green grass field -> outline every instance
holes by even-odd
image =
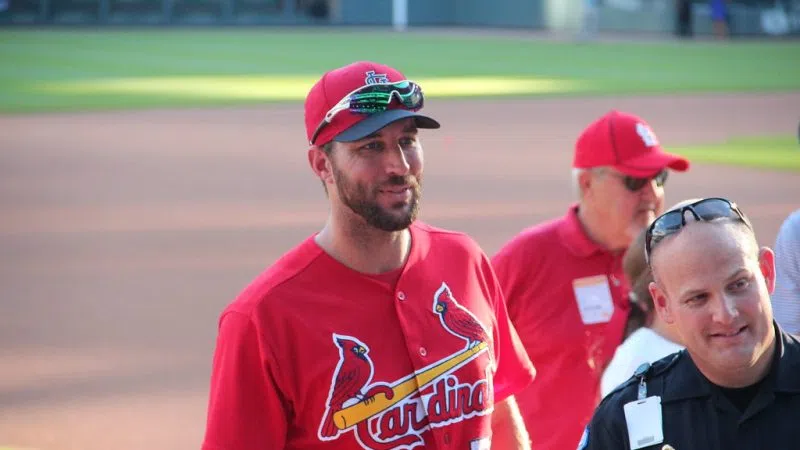
[[[548,42],[523,38],[332,30],[211,30],[71,31],[0,31],[0,111],[8,113],[142,107],[218,105],[302,100],[310,84],[325,70],[359,59],[376,60],[401,67],[409,77],[421,81],[429,96],[567,95],[702,92],[777,91],[800,90],[800,42],[676,43],[592,43]]]
[[[41,31],[0,31],[0,113],[14,113],[155,107],[210,106],[302,100],[311,84],[323,71],[357,60],[374,60],[402,68],[408,77],[419,81],[430,97],[594,95],[618,95],[723,92],[791,91],[800,90],[800,42],[741,42],[585,43],[544,41],[518,37],[450,35],[321,29],[315,30],[170,29],[166,30]],[[718,145],[676,149],[696,162],[736,164],[774,169],[800,171],[800,152],[795,138],[740,139]]]
[[[727,142],[711,145],[680,147],[671,147],[670,151],[680,154],[688,158],[694,163],[723,164],[775,170],[800,172],[800,144],[797,137],[788,137],[757,137],[733,139]]]

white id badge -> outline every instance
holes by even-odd
[[[612,297],[607,278],[605,275],[597,275],[573,280],[573,287],[582,322],[586,325],[609,322],[614,312],[614,306]]]
[[[662,443],[664,439],[662,418],[661,399],[659,396],[653,396],[640,400],[635,400],[624,405],[624,411],[631,450],[636,450],[645,447]]]
[[[491,444],[491,438],[480,438],[470,441],[470,450],[490,450]]]

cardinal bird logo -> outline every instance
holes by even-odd
[[[442,324],[450,333],[467,341],[467,348],[471,348],[482,342],[489,342],[488,334],[486,330],[473,313],[457,302],[447,284],[443,282],[441,286],[434,295],[433,311],[438,314]]]
[[[333,441],[350,432],[360,447],[366,450],[413,449],[426,447],[432,429],[451,425],[476,416],[492,414],[494,397],[491,378],[495,372],[490,340],[492,336],[466,305],[470,305],[469,298],[459,305],[447,284],[443,283],[435,291],[432,313],[437,315],[443,328],[436,331],[441,335],[449,333],[458,338],[442,344],[449,348],[439,359],[419,368],[410,367],[390,380],[381,380],[381,371],[377,372],[378,382],[372,382],[376,374],[369,347],[357,338],[348,335],[333,333],[332,339],[340,357],[335,367],[331,359],[332,376],[326,404],[319,423],[317,436],[320,441]],[[472,448],[484,448],[482,438],[472,441]],[[478,360],[485,353],[489,361]],[[434,316],[427,316],[427,320],[435,320]],[[470,369],[461,371],[468,363]]]
[[[335,439],[341,431],[334,424],[333,417],[336,412],[342,409],[344,404],[352,399],[365,400],[363,389],[371,382],[374,370],[372,362],[368,357],[369,349],[364,343],[353,337],[333,334],[333,340],[339,350],[340,358],[339,363],[334,373],[329,395],[328,402],[324,418],[321,423],[319,433],[320,437],[326,440]]]

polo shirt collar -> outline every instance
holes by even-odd
[[[711,385],[699,371],[686,350],[682,350],[675,367],[670,372],[669,380],[663,380],[666,385],[662,395],[663,402],[680,400],[699,397],[705,397],[711,395]]]
[[[800,361],[800,342],[797,337],[790,335],[781,329],[779,325],[775,323],[776,336],[779,356],[778,363],[778,371],[775,383],[775,392],[781,392],[800,393]]]
[[[571,205],[566,215],[563,220],[563,224],[558,230],[559,237],[563,245],[572,253],[576,256],[582,258],[588,257],[596,253],[607,252],[604,248],[593,241],[589,237],[586,233],[578,217],[578,203]]]

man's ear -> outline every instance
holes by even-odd
[[[775,253],[768,247],[762,247],[759,252],[759,263],[760,269],[764,277],[767,288],[770,294],[774,293],[776,275],[775,264]]]
[[[654,281],[649,284],[648,288],[651,295],[656,312],[664,322],[671,324],[675,322],[675,319],[670,305],[664,292],[658,284]]]
[[[594,174],[591,169],[587,169],[581,171],[578,176],[577,182],[577,186],[579,191],[579,196],[582,198],[586,196],[590,191],[590,189],[594,181]]]
[[[308,149],[307,155],[309,164],[311,168],[321,181],[326,185],[332,182],[333,179],[332,164],[330,157],[321,147],[313,146]]]

